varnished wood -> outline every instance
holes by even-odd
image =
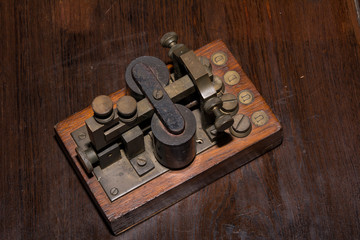
[[[56,125],[55,130],[68,155],[72,164],[91,195],[102,214],[114,233],[118,234],[147,219],[162,210],[170,206],[217,179],[243,165],[280,144],[282,140],[282,131],[281,126],[269,107],[244,72],[224,43],[220,41],[215,41],[196,51],[197,56],[202,56],[211,59],[212,55],[219,52],[225,53],[227,59],[226,64],[219,66],[212,64],[213,74],[223,79],[226,73],[230,71],[235,71],[241,76],[238,84],[231,86],[224,82],[225,93],[233,93],[236,97],[241,90],[250,90],[253,94],[254,99],[249,105],[239,104],[239,112],[251,118],[254,112],[262,110],[268,115],[269,119],[267,123],[262,126],[253,125],[250,135],[244,138],[233,138],[228,144],[221,143],[198,155],[192,164],[184,169],[175,171],[169,171],[118,199],[113,202],[110,201],[100,184],[94,176],[90,177],[85,172],[76,156],[75,148],[77,147],[70,133],[84,125],[85,120],[93,115],[90,106]],[[119,98],[125,95],[125,89],[111,94],[111,98],[115,105]]]
[[[125,87],[124,71],[130,60],[143,55],[152,55],[164,60],[169,59],[159,44],[161,33],[172,31],[179,33],[179,40],[195,50],[217,39],[224,41],[280,121],[283,127],[284,140],[281,146],[216,181],[121,235],[119,239],[336,239],[360,239],[359,210],[360,168],[359,159],[360,145],[359,106],[360,80],[360,30],[355,4],[359,0],[329,1],[226,0],[172,1],[35,0],[31,1],[0,1],[0,8],[0,153],[0,239],[114,239],[103,220],[54,137],[54,124],[87,107],[94,96],[111,93]]]

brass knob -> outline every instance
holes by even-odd
[[[161,39],[160,41],[161,45],[165,48],[170,48],[175,45],[177,44],[178,36],[175,32],[169,32],[165,34],[164,34]]]

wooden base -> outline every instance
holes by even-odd
[[[234,138],[223,146],[215,146],[197,156],[192,164],[184,169],[176,171],[169,171],[118,199],[113,202],[110,201],[100,184],[95,177],[88,177],[77,159],[75,150],[76,145],[69,133],[84,125],[85,120],[93,115],[92,111],[89,107],[73,115],[55,126],[55,130],[72,164],[90,195],[114,234],[118,234],[147,219],[219,178],[245,164],[262,154],[274,148],[282,142],[282,127],[270,109],[223,42],[218,40],[203,47],[194,52],[199,56],[204,56],[215,61],[216,55],[220,51],[220,60],[224,55],[228,57],[224,65],[218,66],[212,62],[213,74],[223,79],[225,74],[227,79],[235,80],[229,75],[229,71],[236,71],[240,77],[240,82],[232,86],[225,84],[225,92],[232,93],[237,96],[241,90],[248,90],[252,92],[254,99],[246,105],[239,102],[239,112],[253,119],[251,134],[244,138]],[[114,103],[126,93],[124,89],[114,93],[110,96]],[[252,115],[256,112],[266,114],[268,121],[263,125],[265,121],[264,116]]]

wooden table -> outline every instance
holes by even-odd
[[[124,70],[130,61],[141,55],[151,55],[167,61],[166,50],[159,45],[161,34],[173,30],[179,34],[179,41],[195,49],[217,39],[224,41],[282,123],[284,134],[283,145],[224,177],[148,220],[120,235],[119,239],[294,239],[360,239],[360,50],[360,30],[356,6],[360,5],[358,0],[332,1],[194,1],[187,2],[107,1],[63,0],[59,1],[0,2],[0,99],[1,155],[0,186],[0,239],[114,239],[54,138],[53,125],[89,105],[94,97],[101,94],[108,94],[125,87]]]

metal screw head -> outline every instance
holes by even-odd
[[[236,96],[232,94],[228,93],[227,93],[223,95],[222,95],[221,99],[223,103],[221,110],[227,113],[230,113],[236,110],[238,106],[238,101]]]
[[[110,116],[113,111],[113,105],[112,101],[110,97],[105,95],[100,95],[95,98],[92,103],[92,108],[96,117],[100,117],[101,118]]]
[[[176,45],[178,39],[178,35],[174,32],[169,32],[165,34],[164,34],[161,39],[160,42],[162,46],[166,48],[170,48],[175,45]]]
[[[115,187],[110,189],[110,193],[115,196],[116,195],[119,193],[119,190]]]
[[[246,117],[248,116],[241,114],[239,114],[234,117],[234,122],[230,130],[231,134],[235,136],[241,138],[245,137],[250,134],[251,130],[251,123],[249,117]]]
[[[85,139],[86,137],[86,133],[82,132],[80,132],[78,136],[78,139],[81,140]]]
[[[154,99],[158,100],[162,99],[163,95],[163,91],[159,89],[155,89],[153,92],[153,95]]]
[[[117,109],[120,116],[126,118],[132,117],[136,112],[137,110],[137,103],[135,99],[131,96],[122,96],[117,102]]]
[[[147,164],[147,160],[142,158],[138,158],[137,160],[137,164],[142,167],[146,165]]]

